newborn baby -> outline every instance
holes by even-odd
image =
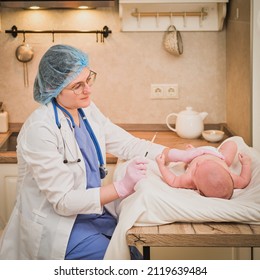
[[[229,168],[233,161],[237,152],[237,144],[233,141],[227,141],[218,149],[211,147],[200,147],[204,149],[215,149],[216,154],[202,154],[192,159],[188,162],[184,160],[187,164],[186,172],[178,177],[170,171],[166,164],[164,154],[157,156],[156,160],[164,181],[172,187],[179,188],[193,189],[198,191],[202,196],[228,199],[232,198],[233,190],[235,188],[241,189],[246,187],[249,183],[251,179],[251,160],[249,156],[240,153],[237,155],[242,166],[240,175],[237,175],[230,172]],[[188,149],[193,149],[194,147],[188,144]],[[174,159],[174,156],[170,157]],[[175,161],[181,161],[179,159]]]

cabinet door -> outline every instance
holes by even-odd
[[[17,165],[15,164],[0,164],[0,229],[4,227],[6,224],[9,218],[14,205],[16,194],[17,171]]]
[[[7,222],[9,218],[14,207],[15,202],[16,198],[16,192],[17,176],[13,177],[14,176],[8,176],[4,177],[4,183],[5,201],[5,221]]]

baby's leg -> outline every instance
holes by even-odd
[[[237,144],[233,141],[227,141],[219,148],[219,152],[221,152],[225,158],[225,161],[228,166],[230,166],[232,163],[234,159],[237,152]]]

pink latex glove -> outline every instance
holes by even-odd
[[[169,151],[168,155],[168,159],[173,162],[179,162],[177,161],[188,163],[198,156],[206,154],[210,154],[220,158],[224,160],[224,156],[219,153],[209,149],[201,147],[197,147],[199,148],[190,148],[186,150],[172,149]]]
[[[138,181],[146,177],[146,172],[147,166],[145,165],[149,162],[145,159],[143,159],[139,158],[141,159],[136,159],[129,163],[128,167],[127,165],[126,173],[123,179],[119,181],[114,182],[115,189],[121,199],[133,193],[134,191],[134,187]]]

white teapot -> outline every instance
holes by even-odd
[[[168,115],[166,119],[166,123],[169,129],[177,133],[180,137],[185,138],[191,139],[198,138],[201,134],[204,129],[204,122],[203,122],[205,118],[208,114],[207,112],[203,112],[199,113],[192,110],[192,107],[186,107],[186,110],[182,111],[179,113],[172,113]],[[169,123],[169,118],[172,116],[176,116],[176,124],[174,129]]]

